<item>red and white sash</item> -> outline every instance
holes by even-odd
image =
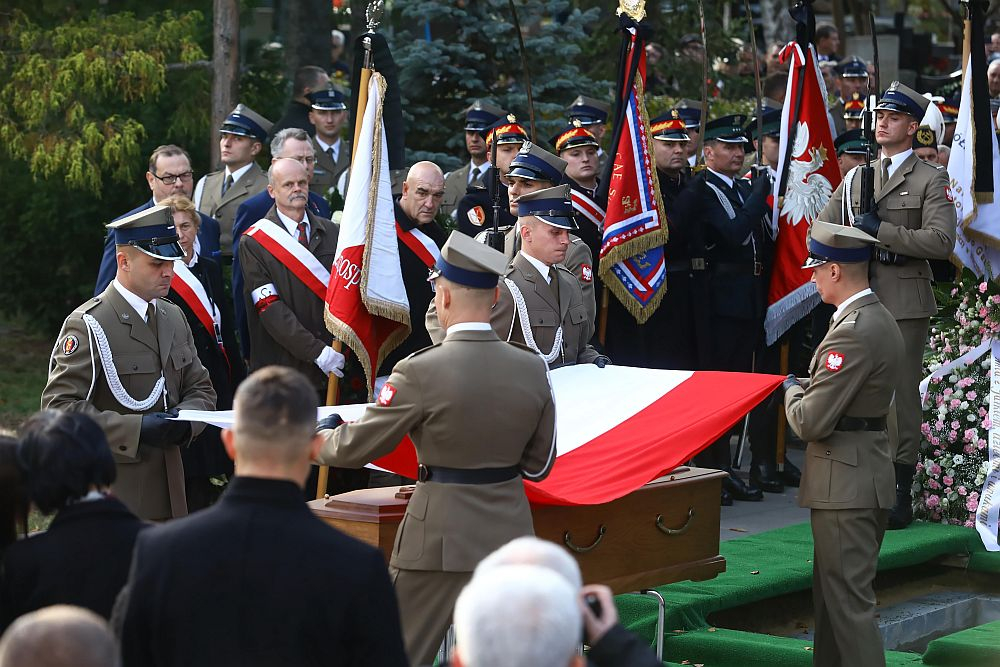
[[[574,188],[571,192],[572,203],[575,210],[593,223],[599,230],[603,231],[603,227],[606,211],[597,204],[594,200],[584,193]]]
[[[247,230],[246,235],[254,238],[266,250],[321,299],[325,301],[327,287],[330,281],[330,272],[317,260],[313,254],[285,229],[269,219],[261,219]]]
[[[415,254],[421,259],[428,268],[434,267],[441,255],[440,251],[436,243],[427,235],[416,227],[410,230],[404,230],[397,220],[395,224],[397,237]]]
[[[219,340],[221,329],[221,316],[218,308],[209,298],[203,285],[182,260],[174,260],[174,274],[170,287],[185,303],[195,315],[198,320],[214,339]]]

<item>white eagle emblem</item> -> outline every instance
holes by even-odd
[[[793,158],[789,163],[789,172],[786,192],[780,210],[780,215],[785,217],[793,227],[803,220],[813,220],[832,197],[833,189],[829,180],[817,171],[823,166],[827,158],[826,148],[822,146],[809,148],[809,126],[804,122],[799,122],[794,137],[792,149]]]
[[[829,353],[825,362],[825,366],[829,371],[834,372],[838,371],[843,365],[845,358],[841,353],[835,351]]]

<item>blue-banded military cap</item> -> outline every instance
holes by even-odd
[[[699,130],[701,126],[703,111],[702,106],[700,102],[688,99],[683,99],[678,103],[676,108],[681,118],[685,124],[685,128],[689,130]]]
[[[497,287],[499,278],[506,270],[508,263],[505,256],[485,243],[481,243],[461,232],[453,231],[441,250],[441,256],[430,271],[429,280],[442,277],[454,283],[473,288],[490,289]]]
[[[871,141],[870,136],[865,134],[863,128],[856,128],[842,133],[835,139],[834,143],[836,154],[839,156],[843,154],[860,155],[867,155],[868,148],[871,147],[873,155],[876,151]]]
[[[681,118],[679,110],[675,108],[670,110],[665,113],[658,116],[650,121],[650,127],[653,139],[661,141],[688,141],[690,138],[686,131],[684,120]]]
[[[842,78],[867,78],[869,75],[867,64],[862,60],[856,56],[850,56],[840,61],[836,66],[836,70]]]
[[[579,95],[566,109],[570,123],[571,122],[578,119],[583,126],[597,125],[606,123],[611,111],[611,106],[606,102],[582,95]]]
[[[508,115],[506,111],[486,100],[477,99],[466,109],[465,126],[464,130],[479,132],[493,125],[498,121]]]
[[[575,120],[549,139],[549,144],[553,146],[557,154],[569,149],[584,146],[592,146],[598,149],[599,143],[596,138],[590,131],[585,128],[579,120]]]
[[[184,256],[174,224],[171,208],[163,205],[156,205],[106,225],[113,235],[115,245],[126,245],[131,246],[156,259],[169,260],[178,259]]]
[[[312,109],[321,110],[342,111],[347,109],[346,96],[340,91],[332,87],[326,89],[313,91],[307,94]]]
[[[249,137],[261,142],[266,141],[269,132],[273,124],[245,105],[239,103],[222,123],[220,133]]]
[[[742,114],[735,114],[715,119],[705,124],[704,141],[715,140],[727,143],[744,143],[748,141],[744,127],[747,120],[747,116]]]
[[[877,111],[894,111],[911,115],[916,119],[922,119],[930,101],[912,89],[897,81],[893,81],[873,109]]]
[[[855,263],[868,262],[872,255],[873,246],[878,240],[857,227],[835,224],[817,220],[812,223],[807,241],[808,257],[801,268],[806,269],[815,268],[828,262],[845,263]]]
[[[562,184],[557,186],[526,193],[517,198],[519,218],[532,216],[551,226],[569,230],[576,229],[575,214],[571,198],[571,190],[569,184]]]
[[[567,165],[566,161],[543,149],[539,146],[529,141],[525,141],[511,162],[507,176],[536,181],[546,181],[556,184],[561,182]]]
[[[522,143],[528,140],[528,135],[524,128],[518,123],[514,114],[509,114],[504,118],[502,118],[490,126],[478,131],[489,147],[495,140],[498,145],[517,143]]]
[[[780,124],[782,112],[780,109],[773,109],[769,108],[764,110],[761,116],[761,131],[764,136],[769,136],[776,137],[780,136]],[[745,133],[754,139],[758,139],[757,134],[757,120],[755,116],[749,122],[745,129]]]
[[[925,125],[921,125],[914,134],[912,144],[912,149],[923,148],[933,148],[937,150],[938,143],[935,131],[929,126]]]

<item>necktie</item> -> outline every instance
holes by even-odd
[[[882,185],[884,186],[888,181],[890,177],[889,169],[891,162],[891,158],[882,158],[882,170],[881,174],[882,178]]]
[[[233,184],[234,180],[231,174],[226,176],[223,185],[221,194],[224,196],[227,191]]]
[[[335,155],[333,146],[329,146],[326,150],[326,152],[330,158],[330,159],[334,164],[337,160],[337,156]]]
[[[481,174],[480,166],[479,168],[478,166],[473,168],[470,177],[469,184],[473,184],[477,183]]]
[[[299,243],[304,246],[308,247],[308,239],[307,232],[306,223],[303,219],[303,221],[297,224],[297,234]]]
[[[156,319],[156,307],[150,302],[147,307],[146,318],[146,322],[153,334],[154,338],[158,337],[158,329]]]

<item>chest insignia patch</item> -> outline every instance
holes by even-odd
[[[472,224],[478,227],[483,225],[486,218],[484,210],[480,205],[472,208],[467,212],[467,216],[471,224]]]
[[[394,398],[397,389],[387,382],[383,385],[376,402],[378,406],[390,406]]]
[[[72,334],[66,336],[61,345],[62,350],[65,356],[70,356],[78,349],[80,344],[77,336]]]
[[[825,367],[832,372],[836,372],[841,369],[845,361],[845,357],[840,352],[832,351],[826,356]]]

